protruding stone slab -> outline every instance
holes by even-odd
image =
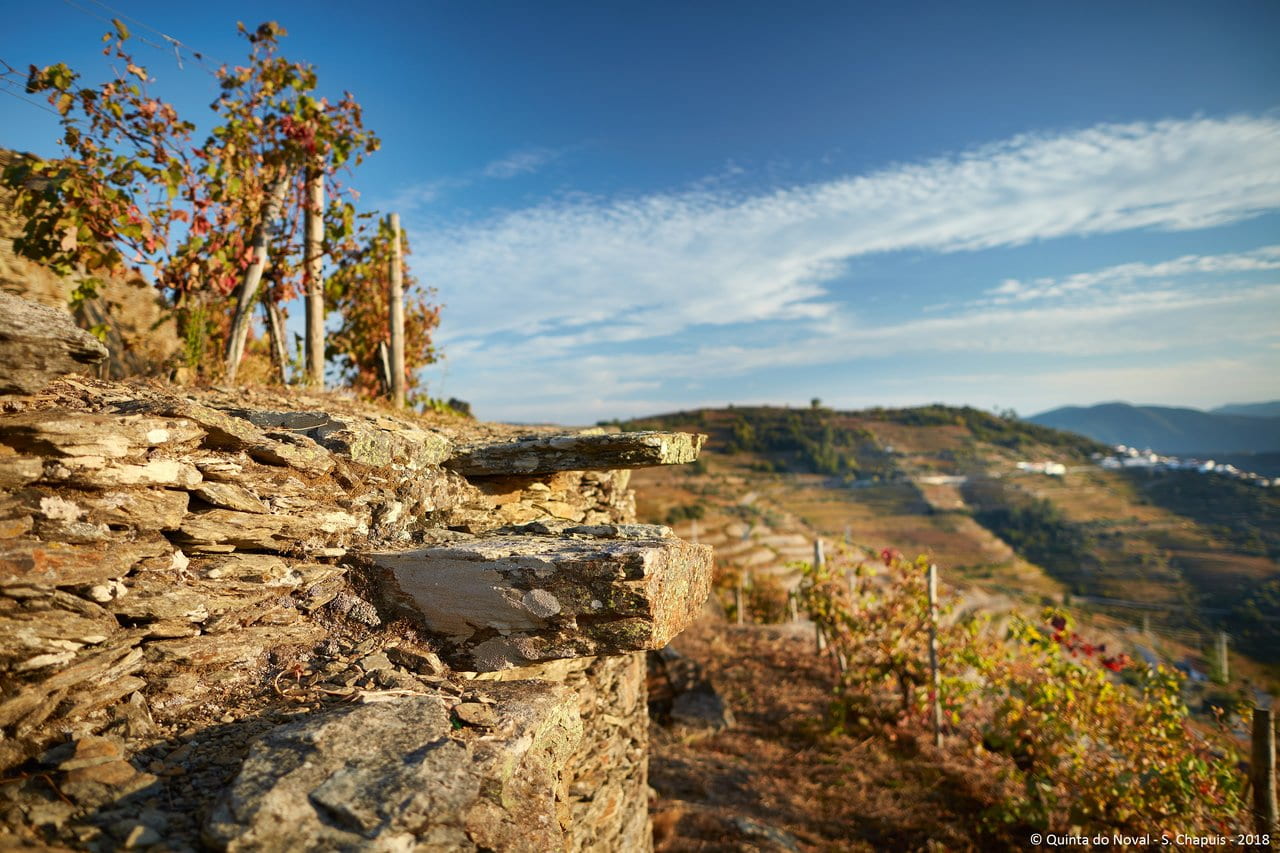
[[[581,738],[582,728],[572,690],[534,682],[479,685],[471,702],[439,692],[337,710],[281,726],[254,742],[238,775],[213,812],[206,827],[206,838],[229,851],[288,850],[491,850],[534,851],[566,849],[557,809],[558,770]],[[458,709],[469,704],[489,708],[496,725],[473,726]]]
[[[203,446],[218,450],[243,451],[256,461],[269,465],[290,467],[310,476],[327,474],[334,466],[332,455],[303,434],[284,429],[278,430],[274,437],[265,433],[252,422],[187,399],[164,395],[154,395],[115,404],[115,410],[126,413],[141,413],[188,420],[199,426],[207,434]]]
[[[54,587],[88,585],[123,576],[142,559],[172,553],[172,547],[160,536],[149,538],[112,538],[90,544],[79,545],[20,538],[0,542],[0,587],[30,587],[50,589]]]
[[[197,550],[218,551],[224,547],[251,550],[274,551],[302,547],[311,549],[343,545],[351,533],[361,531],[361,522],[350,514],[337,508],[320,506],[303,516],[273,515],[218,509],[190,512],[184,517],[176,537],[180,542]]]
[[[84,373],[107,358],[108,350],[100,341],[78,327],[69,313],[8,294],[0,290],[0,393],[32,394],[40,390],[52,380],[68,373]]]
[[[55,409],[47,409],[0,418],[0,442],[19,451],[63,459],[83,457],[105,460],[143,457],[154,449],[178,452],[194,449],[206,433],[187,419],[134,416],[105,415]]]
[[[159,489],[134,489],[81,491],[43,486],[25,489],[15,494],[21,506],[39,520],[40,535],[47,540],[66,539],[69,526],[81,523],[127,527],[142,530],[173,530],[179,526],[187,511],[189,500],[187,492]]]
[[[444,436],[416,428],[402,421],[350,416],[336,416],[322,411],[282,412],[227,409],[229,413],[248,421],[264,430],[286,431],[307,436],[332,452],[344,455],[356,462],[377,467],[399,466],[415,470],[440,463],[452,453],[452,443]]]
[[[356,462],[377,467],[398,466],[414,471],[433,465],[438,465],[452,453],[452,443],[442,435],[414,428],[406,424],[395,423],[393,428],[384,427],[375,422],[333,417],[325,424],[314,429],[311,434],[319,444],[336,453],[345,455]]]
[[[706,436],[701,434],[662,432],[631,432],[610,434],[598,433],[533,437],[506,443],[473,445],[461,449],[444,465],[464,475],[478,476],[552,473],[562,471],[611,470],[689,463],[696,459]]]
[[[471,671],[494,671],[554,659],[659,649],[690,623],[701,609],[711,586],[712,548],[679,541],[666,527],[642,525],[596,525],[564,528],[560,535],[540,535],[522,532],[497,534],[407,552],[371,554],[379,586],[388,600],[407,612],[439,645],[441,656],[456,668]]]

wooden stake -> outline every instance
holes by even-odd
[[[735,591],[736,620],[736,624],[740,626],[744,624],[745,595],[742,576],[740,575]]]
[[[1216,636],[1215,647],[1215,659],[1217,667],[1217,674],[1223,684],[1228,683],[1230,679],[1229,669],[1228,646],[1228,634],[1224,631],[1219,631]]]
[[[1253,794],[1253,805],[1256,833],[1272,835],[1272,844],[1276,843],[1276,835],[1280,830],[1280,817],[1278,817],[1276,768],[1276,745],[1275,726],[1272,709],[1255,708],[1253,712],[1251,769]]]
[[[403,268],[400,219],[398,213],[392,213],[389,218],[393,244],[393,259],[390,274],[389,300],[390,322],[391,401],[394,407],[403,409],[405,402],[405,340],[403,294]]]
[[[813,563],[815,572],[820,571],[825,563],[822,539],[818,538],[814,540],[814,558]],[[827,639],[821,625],[815,622],[815,643],[817,652],[820,656],[827,647]]]
[[[931,683],[931,699],[935,747],[942,748],[942,713],[940,701],[940,683],[937,636],[938,618],[937,568],[935,564],[930,564],[928,570],[929,639],[929,659]]]
[[[264,296],[262,303],[271,346],[272,360],[280,384],[286,384],[286,368],[288,361],[286,344],[284,339],[285,331],[283,318],[279,306],[270,300],[269,296]]]
[[[305,349],[305,372],[307,384],[322,389],[324,385],[325,314],[323,294],[323,237],[324,173],[316,168],[308,171],[306,186],[307,197],[304,215],[304,269],[306,286],[305,301],[305,324],[306,328]]]
[[[255,226],[251,244],[254,258],[245,273],[237,300],[236,310],[228,338],[226,356],[226,380],[233,383],[243,356],[252,310],[267,261],[267,234],[269,226],[279,215],[289,183],[288,176],[280,176],[272,186],[267,204],[260,220]]]
[[[385,341],[380,341],[378,349],[381,367],[384,390],[389,396],[391,392],[391,372],[388,347]]]

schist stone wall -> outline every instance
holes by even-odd
[[[647,724],[643,650],[661,648],[699,612],[710,586],[711,550],[676,539],[667,528],[636,525],[627,468],[693,461],[703,437],[663,433],[562,432],[396,415],[334,396],[103,382],[78,375],[104,353],[64,317],[0,294],[0,552],[0,843],[46,844],[76,849],[385,850],[645,850],[651,846],[647,806]]]

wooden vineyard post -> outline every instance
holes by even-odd
[[[391,395],[393,407],[403,408],[405,403],[405,338],[403,291],[403,267],[400,219],[398,213],[391,213],[390,218],[390,227],[393,246],[393,256],[389,288]]]
[[[942,712],[940,700],[940,679],[938,661],[938,648],[937,637],[938,615],[937,568],[932,562],[928,568],[929,643],[929,656],[931,687],[931,700],[935,747],[942,748]]]
[[[1217,675],[1221,679],[1221,683],[1225,684],[1230,681],[1228,650],[1228,634],[1224,631],[1219,631],[1216,636],[1215,647],[1215,661],[1217,668]]]
[[[320,169],[309,169],[306,181],[306,200],[304,216],[304,272],[306,285],[305,292],[305,369],[306,383],[317,388],[324,388],[325,313],[323,291],[323,247],[324,175]]]
[[[280,176],[272,186],[267,204],[254,230],[251,243],[253,258],[243,277],[232,325],[228,337],[225,357],[227,382],[233,382],[243,356],[252,310],[267,261],[267,238],[269,226],[279,215],[289,183],[288,176]]]
[[[799,620],[797,597],[796,589],[788,591],[788,617],[790,622],[794,623]]]
[[[744,625],[745,597],[744,584],[745,574],[740,574],[735,589],[735,598],[736,624],[740,626]]]
[[[388,347],[386,341],[380,341],[378,349],[384,389],[389,396],[391,392],[391,371]]]
[[[821,539],[814,539],[814,562],[815,580],[823,567],[825,562],[823,546]],[[827,646],[826,638],[820,623],[815,622],[815,640],[816,650],[819,655],[823,653]]]
[[[271,301],[268,295],[263,298],[262,302],[269,335],[273,365],[277,373],[277,378],[281,385],[286,384],[286,367],[288,363],[287,350],[285,340],[285,325],[279,306]]]
[[[1280,819],[1277,810],[1276,751],[1275,722],[1271,708],[1255,708],[1253,712],[1251,769],[1253,796],[1253,806],[1256,833],[1271,835],[1273,845],[1280,830]]]

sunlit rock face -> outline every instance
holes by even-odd
[[[682,542],[665,527],[639,525],[563,526],[557,536],[517,529],[400,553],[379,553],[369,556],[371,564],[386,574],[380,586],[414,614],[439,645],[441,654],[450,663],[465,670],[492,671],[560,658],[612,654],[661,648],[693,619],[709,591],[711,576],[711,548]]]

